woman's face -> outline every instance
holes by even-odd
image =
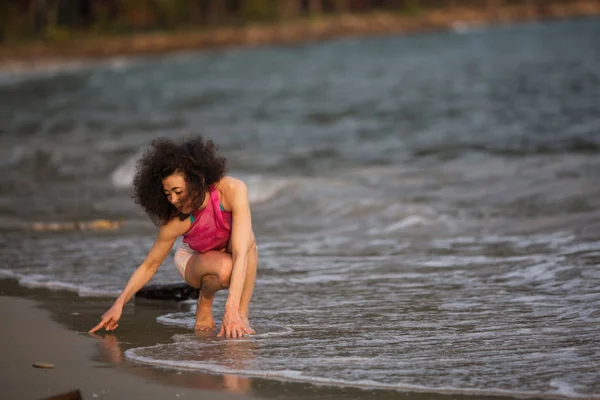
[[[192,212],[190,199],[189,199],[186,182],[183,174],[177,172],[171,175],[170,175],[162,180],[163,189],[168,201],[183,214],[188,214]]]

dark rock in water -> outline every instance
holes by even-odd
[[[185,283],[174,283],[172,284],[158,284],[148,285],[144,287],[136,293],[135,297],[138,298],[156,299],[163,300],[173,300],[180,301],[190,299],[197,299],[199,296],[199,289],[194,288]]]

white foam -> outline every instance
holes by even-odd
[[[525,261],[535,261],[540,259],[540,256],[531,256],[496,257],[480,256],[440,256],[433,260],[424,260],[418,264],[429,267],[447,267],[477,265],[487,265],[512,262]]]
[[[275,331],[259,332],[253,335],[252,334],[252,338],[265,338],[270,337],[283,336],[290,335],[294,333],[294,329],[288,326],[280,326],[281,330]]]
[[[556,393],[562,395],[569,397],[576,397],[579,395],[578,394],[571,385],[567,382],[563,380],[559,379],[553,379],[550,383],[551,386],[557,388]]]
[[[441,304],[438,308],[438,309],[443,310],[460,311],[464,311],[483,307],[481,303],[467,302],[448,302]]]
[[[193,312],[180,312],[176,313],[171,313],[160,316],[155,319],[159,323],[170,326],[178,326],[186,328],[193,328],[195,324],[195,317]]]
[[[245,175],[241,174],[236,176],[245,182],[248,188],[249,201],[254,204],[268,201],[277,195],[282,190],[293,183],[293,180],[289,178],[285,178],[267,177],[263,175]]]
[[[177,326],[189,329],[193,329],[195,324],[195,309],[193,309],[188,312],[184,312],[170,313],[157,317],[156,321],[164,325],[173,326]],[[269,323],[268,326],[265,326],[258,329],[258,333],[252,335],[252,338],[260,339],[261,338],[290,335],[294,332],[294,329],[288,326]],[[221,322],[216,321],[217,325]]]
[[[119,166],[112,172],[111,176],[111,180],[114,186],[118,188],[126,188],[132,186],[135,171],[135,167],[137,159],[142,155],[139,153],[127,159],[124,163]]]
[[[101,68],[105,68],[111,70],[124,70],[135,63],[135,57],[115,57],[102,61],[97,61],[92,62],[81,60],[32,63],[16,62],[4,64],[0,70],[0,85],[10,85],[33,79],[46,78],[51,78],[57,75],[62,74],[75,73],[84,70]]]
[[[187,360],[183,361],[175,360],[155,359],[150,357],[140,356],[136,352],[154,349],[159,349],[165,346],[171,345],[157,345],[148,347],[132,348],[125,351],[125,357],[130,361],[164,367],[169,367],[177,369],[194,370],[198,370],[210,373],[223,374],[232,374],[256,377],[275,378],[302,379],[302,374],[300,371],[288,370],[276,371],[266,370],[262,371],[254,370],[245,370],[235,369],[207,362],[202,362],[191,360]]]
[[[542,263],[530,266],[509,272],[500,276],[503,278],[516,278],[528,281],[552,280],[555,276],[558,268],[554,263],[546,262],[542,262]]]
[[[5,269],[0,269],[0,277],[11,278],[13,278],[18,279],[21,275],[13,271]]]
[[[438,387],[404,383],[384,383],[369,379],[355,380],[336,379],[309,375],[302,371],[290,369],[272,370],[242,369],[231,368],[205,361],[160,359],[139,355],[140,352],[172,346],[161,344],[153,346],[128,349],[125,353],[125,357],[131,361],[155,366],[186,370],[195,370],[215,374],[233,374],[243,376],[289,381],[306,382],[319,385],[329,385],[345,387],[353,387],[367,389],[382,389],[395,390],[403,392],[411,392],[489,396],[500,396],[551,398],[579,398],[584,399],[599,398],[576,392],[571,385],[561,380],[553,380],[551,385],[559,389],[552,392],[514,391],[503,389],[488,388],[484,389],[443,386]],[[351,357],[354,363],[357,357]]]
[[[35,274],[19,278],[19,284],[24,287],[31,288],[43,288],[53,290],[66,290],[74,292],[79,292],[81,286],[76,284],[59,281],[52,280],[44,275]]]
[[[398,221],[388,226],[382,230],[386,233],[389,233],[405,229],[416,226],[431,225],[432,222],[424,217],[416,215],[411,215]]]
[[[488,235],[480,237],[468,236],[463,236],[446,239],[436,239],[431,242],[437,247],[448,248],[455,244],[488,244],[509,243],[518,248],[523,248],[535,245],[546,245],[552,248],[557,248],[562,245],[572,242],[575,238],[574,234],[567,232],[555,232],[550,234],[528,235],[529,236],[510,235],[506,236],[500,235]]]
[[[84,68],[86,64],[80,61],[69,61],[71,62],[37,64],[19,63],[10,63],[4,66],[0,70],[0,84],[12,84],[31,79],[36,79],[42,77],[51,77],[60,73],[64,73],[78,71]]]
[[[80,297],[118,297],[122,290],[109,290],[95,289],[83,286],[79,288],[78,293]]]
[[[560,255],[571,255],[581,253],[594,252],[600,250],[600,242],[585,242],[581,243],[570,245],[572,246],[567,246],[561,251]]]
[[[336,274],[322,274],[320,275],[317,274],[313,275],[308,275],[300,277],[288,277],[283,280],[290,283],[305,284],[321,283],[338,282],[342,282],[348,280],[347,276]]]
[[[509,301],[507,302],[514,303],[532,304],[537,304],[549,302],[552,299],[548,297],[550,296],[540,295],[516,295],[512,298],[507,300]]]
[[[40,274],[35,274],[27,275],[4,269],[0,269],[0,277],[3,277],[16,279],[21,286],[29,288],[40,288],[52,290],[64,290],[77,293],[81,297],[115,297],[119,295],[120,291],[99,289],[91,288],[84,285],[55,280],[53,278]]]

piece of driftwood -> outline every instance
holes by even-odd
[[[54,368],[54,364],[53,364],[46,362],[40,361],[38,361],[32,364],[32,366],[36,368],[49,369],[50,369]]]
[[[148,285],[144,287],[136,293],[135,297],[140,298],[164,300],[172,300],[179,301],[191,299],[197,299],[199,296],[199,289],[192,287],[185,283],[174,283],[170,284],[156,284]]]
[[[83,400],[83,399],[79,390],[75,390],[70,392],[61,394],[43,399],[44,400]]]
[[[113,230],[120,229],[124,224],[124,222],[119,220],[115,220],[97,219],[99,220],[85,221],[63,222],[39,222],[35,223],[31,226],[34,231],[57,231],[80,230],[90,230],[94,231]]]

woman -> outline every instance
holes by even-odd
[[[236,338],[255,333],[248,320],[249,305],[254,287],[258,257],[252,226],[247,187],[242,181],[225,175],[226,169],[226,159],[218,155],[213,141],[196,138],[179,143],[166,139],[156,139],[138,162],[134,179],[134,200],[142,206],[159,229],[158,235],[144,262],[138,267],[113,305],[102,317],[101,322],[91,329],[90,334],[104,327],[109,332],[117,328],[124,304],[153,277],[179,236],[183,236],[183,244],[175,254],[175,264],[183,279],[190,285],[201,289],[197,305],[195,330],[212,330],[216,328],[212,312],[212,305],[216,291],[229,288],[222,324],[219,335],[229,338]]]

